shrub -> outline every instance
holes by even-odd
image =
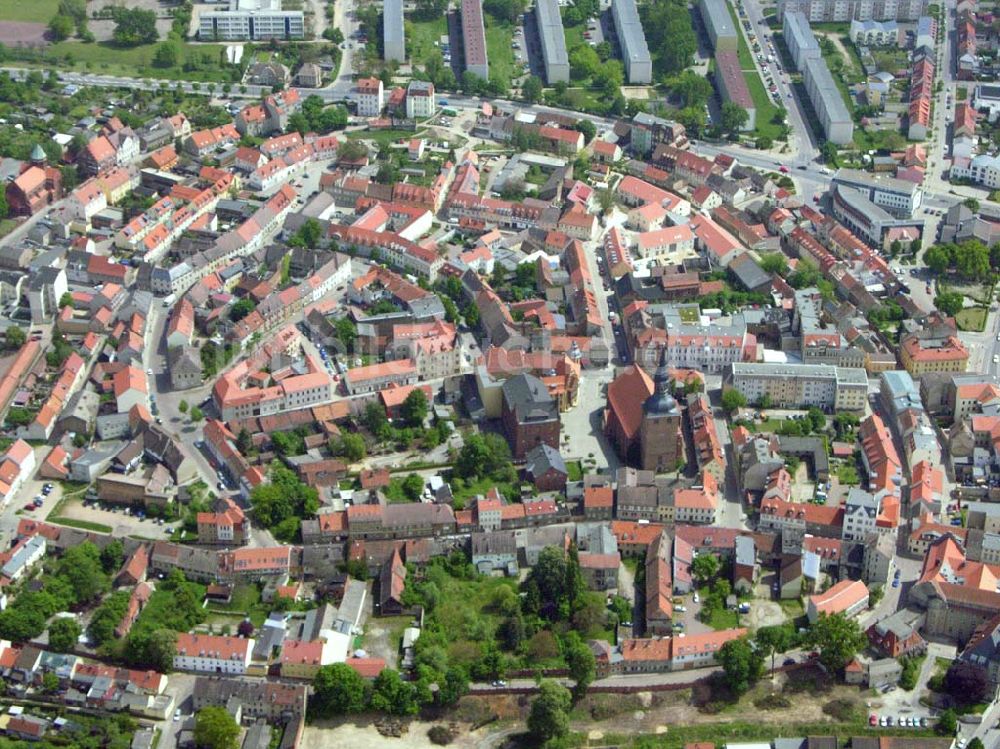
[[[455,732],[451,727],[440,725],[435,725],[428,730],[428,738],[433,744],[445,746],[451,743],[456,736]]]

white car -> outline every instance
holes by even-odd
[[[992,358],[993,363],[1000,363],[1000,355],[994,355]]]
[[[700,599],[699,595],[696,591],[693,596],[693,602],[697,604],[698,603],[700,603]]]

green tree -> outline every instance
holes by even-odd
[[[48,30],[53,41],[57,42],[62,41],[68,38],[72,35],[74,28],[73,20],[67,15],[57,14],[53,16],[48,25]]]
[[[708,102],[712,95],[712,86],[708,79],[690,70],[684,70],[678,75],[667,80],[667,87],[671,94],[678,99],[681,108],[690,107],[703,107]]]
[[[68,617],[61,617],[54,620],[49,627],[49,646],[58,652],[68,652],[75,647],[82,630],[76,619]]]
[[[429,408],[428,401],[426,394],[422,388],[416,386],[407,396],[404,400],[400,408],[401,415],[408,426],[415,427],[422,426],[427,416]]]
[[[745,407],[747,403],[746,398],[743,393],[736,389],[731,388],[722,393],[721,404],[725,411],[729,413],[733,413],[739,409]]]
[[[300,226],[288,240],[287,244],[294,247],[313,248],[318,248],[322,237],[322,227],[318,221],[313,218],[309,218]],[[347,158],[344,154],[348,144],[345,144],[338,149],[338,157]]]
[[[203,411],[197,406],[195,406],[190,409],[190,421],[193,423],[197,423],[203,420],[204,416]]]
[[[412,501],[418,501],[423,491],[425,483],[423,478],[419,474],[411,473],[404,478],[402,482],[402,490],[404,495]]]
[[[939,715],[938,721],[935,725],[935,730],[939,735],[946,736],[955,736],[958,728],[958,715],[954,709],[948,708]]]
[[[323,666],[318,670],[313,683],[313,695],[309,705],[311,714],[319,718],[330,718],[341,715],[362,712],[367,708],[369,700],[368,685],[356,670],[344,663],[337,663]]]
[[[42,677],[42,691],[48,694],[54,694],[60,690],[60,684],[59,677],[53,671],[46,671]]]
[[[808,634],[808,640],[820,651],[820,661],[830,672],[839,673],[867,643],[867,639],[856,621],[848,618],[842,612],[833,615],[821,614],[819,618],[812,626]]]
[[[826,418],[821,409],[814,406],[808,409],[807,414],[807,418],[810,423],[813,432],[820,432],[824,430],[826,425]]]
[[[701,585],[705,585],[716,578],[719,573],[721,565],[717,556],[713,554],[705,553],[701,553],[696,556],[691,565],[691,574]]]
[[[116,23],[111,37],[116,43],[123,46],[134,46],[155,42],[159,37],[156,27],[156,16],[155,11],[135,8],[114,7],[112,11],[112,20]]]
[[[770,274],[775,273],[783,277],[787,275],[788,271],[788,265],[787,258],[782,252],[775,252],[761,255],[760,266],[765,272]]]
[[[746,637],[726,642],[716,653],[716,659],[721,665],[725,674],[728,686],[735,694],[743,694],[760,679],[764,672],[763,654],[755,648]]]
[[[100,553],[95,545],[89,542],[68,548],[56,565],[56,574],[67,581],[71,587],[75,603],[88,603],[97,599],[110,589],[110,579],[101,566]]]
[[[173,660],[177,650],[177,632],[171,629],[161,628],[149,634],[142,643],[141,665],[168,674],[173,668]],[[199,607],[198,601],[194,601],[194,606]],[[200,610],[197,617],[190,617],[200,619]]]
[[[571,77],[575,80],[584,80],[592,77],[597,71],[601,62],[595,50],[588,45],[582,44],[571,49],[568,57]]]
[[[5,341],[5,347],[9,350],[15,350],[20,348],[25,344],[27,337],[24,329],[16,325],[12,324],[6,330],[4,335]]]
[[[230,309],[229,316],[231,321],[238,322],[254,311],[256,305],[251,297],[244,297],[233,304]]]
[[[980,667],[965,661],[954,661],[946,673],[944,686],[948,694],[960,704],[974,704],[988,700],[988,682],[985,671]]]
[[[393,715],[415,715],[419,708],[416,689],[413,683],[403,681],[398,671],[387,668],[381,671],[374,681],[372,690],[371,707],[378,711]]]
[[[973,197],[969,197],[962,201],[962,205],[968,208],[974,213],[978,213],[980,209],[980,204],[979,200]]]
[[[571,693],[564,687],[553,681],[543,680],[539,685],[539,692],[532,702],[527,721],[528,731],[537,745],[543,745],[552,740],[565,737],[569,731],[569,710],[572,700]]]
[[[208,749],[238,749],[239,743],[240,727],[225,708],[208,706],[198,711],[195,717],[194,739],[196,746]]]
[[[749,121],[749,116],[746,110],[733,102],[725,102],[721,108],[720,123],[724,131],[734,135],[738,134]]]
[[[951,249],[954,246],[942,245],[936,245],[929,248],[924,252],[923,261],[932,272],[936,275],[940,275],[946,272],[953,263],[953,255]]]
[[[946,315],[952,316],[960,312],[964,305],[964,298],[961,293],[948,291],[939,291],[934,300],[935,307]]]
[[[59,300],[59,305],[60,309],[67,307],[74,308],[74,302],[72,293],[67,291],[62,294]]]
[[[596,127],[592,121],[585,119],[581,119],[576,124],[576,129],[584,135],[585,143],[590,143],[594,138],[596,134]]]
[[[977,737],[972,738],[967,745],[967,749],[985,749],[985,745],[981,739]]]
[[[124,548],[122,542],[118,539],[114,539],[100,551],[100,561],[103,571],[109,575],[113,574],[121,567],[124,556]]]
[[[532,75],[527,78],[522,85],[521,90],[523,98],[530,103],[534,103],[540,100],[542,96],[542,81],[536,76]]]
[[[187,413],[190,407],[189,403],[185,399],[181,399],[178,405],[178,410],[182,413]]]
[[[587,688],[593,681],[596,675],[596,660],[592,651],[576,632],[569,632],[566,637],[563,648],[569,676],[575,683],[574,692],[578,699],[586,694]]]
[[[359,434],[351,432],[344,432],[339,439],[337,452],[345,457],[351,462],[357,462],[363,459],[366,455],[366,447],[363,437]]]
[[[785,652],[793,646],[795,641],[795,631],[788,626],[784,625],[775,625],[758,628],[754,636],[754,641],[761,653],[770,655],[771,661],[771,672],[775,667],[775,658],[777,653]]]
[[[153,66],[161,69],[177,67],[181,63],[182,53],[182,49],[180,45],[177,41],[170,39],[158,45],[153,57]]]

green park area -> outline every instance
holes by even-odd
[[[58,0],[0,0],[0,20],[19,22],[34,22],[47,24],[58,8]]]

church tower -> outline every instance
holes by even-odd
[[[652,394],[643,403],[643,415],[640,431],[640,442],[641,468],[659,473],[671,472],[675,469],[679,458],[683,457],[684,451],[680,409],[676,401],[669,392],[670,378],[666,360],[666,348],[661,350],[659,363],[653,379],[654,388]]]

